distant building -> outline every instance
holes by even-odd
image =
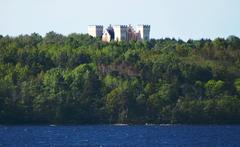
[[[104,31],[102,37],[102,41],[107,42],[109,42],[115,39],[114,38],[115,35],[113,27],[111,25],[106,29]]]
[[[135,30],[130,24],[129,26],[125,25],[116,25],[112,27],[111,25],[107,28],[105,29],[104,30],[102,25],[92,25],[88,26],[88,34],[94,37],[101,37],[103,42],[118,41],[138,40],[149,40],[150,36],[150,25],[137,25]]]
[[[149,38],[150,34],[150,25],[139,25],[136,27],[136,31],[139,32],[141,37],[140,36],[141,40],[149,40],[150,36]]]
[[[102,37],[103,31],[103,26],[101,25],[89,25],[88,28],[88,34],[93,37]]]
[[[141,36],[140,32],[136,32],[132,26],[130,25],[129,24],[128,31],[128,40],[133,40],[138,41],[136,40],[141,40]]]
[[[127,40],[128,39],[128,35],[127,31],[128,27],[125,25],[115,25],[114,28],[114,36],[115,34],[114,39],[116,41],[120,41]]]

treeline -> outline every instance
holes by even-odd
[[[38,34],[22,35],[16,37],[0,36],[0,124],[42,123],[92,124],[97,123],[170,123],[240,123],[240,39],[232,35],[226,39],[220,38],[213,40],[208,39],[183,41],[169,38],[163,39],[155,39],[145,42],[137,41],[104,43],[98,38],[93,38],[87,35],[73,33],[67,36],[50,32],[43,37]]]

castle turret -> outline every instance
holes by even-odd
[[[139,25],[136,27],[136,31],[140,33],[141,39],[142,40],[149,40],[150,38],[150,25]]]
[[[88,34],[93,37],[101,37],[103,33],[103,26],[101,25],[89,25],[88,28]]]
[[[121,41],[129,39],[128,38],[128,29],[127,25],[115,25],[114,28],[114,40],[117,41]]]

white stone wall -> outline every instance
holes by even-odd
[[[103,33],[103,26],[99,25],[89,25],[88,28],[88,34],[93,37],[101,37]]]
[[[120,41],[127,40],[128,35],[126,34],[128,34],[127,29],[128,27],[125,25],[115,25],[114,28],[114,40],[116,41]]]
[[[141,40],[149,40],[150,38],[150,25],[138,25],[136,28],[136,32],[140,32]]]

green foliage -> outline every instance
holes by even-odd
[[[234,83],[237,93],[240,94],[240,78],[236,79]]]
[[[204,88],[205,86],[206,92],[206,96],[210,98],[212,98],[219,97],[224,91],[224,82],[220,80],[216,81],[214,80],[210,80],[205,84]]]
[[[0,123],[71,123],[78,124],[101,123],[240,123],[240,39],[235,36],[230,36],[226,39],[220,38],[213,40],[190,40],[186,42],[170,38],[146,41],[115,42],[107,43],[102,42],[100,38],[94,38],[88,35],[74,33],[66,36],[53,32],[49,32],[43,37],[38,34],[22,35],[16,37],[0,36]]]

